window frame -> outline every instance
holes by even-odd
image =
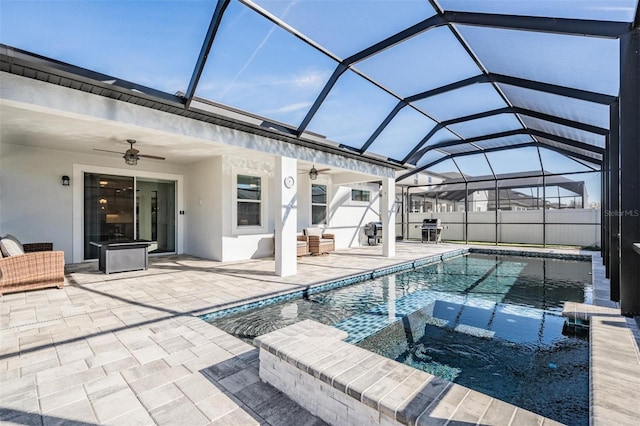
[[[262,232],[266,232],[268,219],[267,215],[268,209],[268,187],[269,183],[268,178],[265,174],[254,171],[246,170],[234,170],[231,183],[232,189],[232,206],[231,225],[233,234],[241,235],[242,234],[253,234]],[[238,197],[238,176],[246,176],[260,179],[260,200],[240,200]],[[260,204],[260,225],[238,225],[238,203],[240,202]]]
[[[328,215],[329,207],[329,185],[326,183],[320,182],[318,183],[311,183],[310,192],[310,221],[309,223],[313,226],[325,226],[325,227],[329,225]],[[313,198],[313,186],[323,186],[325,189],[325,196],[326,198],[324,203],[314,203]],[[325,210],[325,218],[323,223],[315,223],[314,220],[313,210],[314,206],[324,206]]]
[[[370,203],[372,199],[371,197],[372,191],[367,189],[351,188],[351,201],[355,203]],[[369,198],[367,200],[359,199],[354,199],[354,191],[355,191],[359,192],[361,196],[365,194],[365,193],[368,194],[367,198]]]

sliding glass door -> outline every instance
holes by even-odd
[[[98,258],[98,249],[90,242],[112,242],[132,240],[147,240],[151,242],[148,252],[175,252],[175,182],[91,173],[84,173],[84,256],[85,260]]]
[[[139,178],[137,182],[136,213],[136,239],[153,241],[148,250],[152,253],[175,252],[175,182],[170,181],[150,180]]]

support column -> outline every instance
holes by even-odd
[[[609,137],[609,149],[607,155],[607,176],[606,180],[607,184],[608,202],[607,206],[608,212],[606,216],[608,235],[607,250],[608,260],[607,264],[608,270],[608,276],[610,280],[610,299],[614,301],[620,301],[620,215],[618,214],[620,211],[620,157],[619,145],[620,141],[619,122],[619,102],[617,101],[611,105],[611,114],[610,125],[611,129]]]
[[[297,231],[297,160],[292,158],[284,157],[278,157],[276,160],[275,175],[275,194],[274,198],[275,212],[275,274],[282,277],[297,274],[297,255],[296,251],[297,247],[296,237]]]
[[[640,315],[640,257],[633,249],[633,243],[640,242],[640,170],[638,166],[640,162],[640,98],[640,31],[637,19],[636,28],[620,38],[620,106],[620,142],[619,146],[620,170],[620,299],[621,314],[629,316]]]
[[[499,192],[498,183],[497,179],[494,180],[495,186],[495,244],[497,247],[499,238],[498,237],[498,231],[499,227],[498,220],[498,212],[500,200]]]
[[[610,175],[612,172],[610,160],[610,153],[611,145],[609,136],[606,141],[606,149],[603,155],[603,163],[601,167],[601,182],[602,187],[601,191],[602,201],[601,219],[602,229],[602,233],[604,237],[602,241],[602,250],[603,264],[605,267],[605,277],[609,279],[610,271],[610,249],[612,240],[611,225],[611,218],[609,214],[611,210],[611,201],[612,193],[610,181]],[[613,121],[611,121],[611,129],[614,126]]]
[[[383,231],[383,256],[388,257],[395,257],[395,218],[396,214],[395,201],[395,178],[382,178],[382,192],[380,196],[380,208]]]

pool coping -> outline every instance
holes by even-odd
[[[217,310],[198,316],[205,321],[209,321],[230,315],[290,300],[301,298],[307,295],[310,295],[351,285],[357,283],[374,279],[387,275],[432,264],[455,257],[461,256],[469,252],[470,248],[463,248],[410,261],[406,261],[381,268],[344,276],[337,279],[323,281],[307,285],[301,289],[284,291],[276,295],[271,295],[267,297],[261,297],[249,302],[245,301],[239,304]]]

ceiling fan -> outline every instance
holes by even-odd
[[[136,165],[138,160],[141,158],[147,158],[161,160],[165,160],[165,157],[156,156],[150,155],[139,154],[139,150],[133,148],[133,144],[136,143],[136,139],[127,139],[127,141],[130,145],[130,147],[127,151],[123,153],[115,151],[106,150],[100,149],[93,149],[96,151],[107,152],[114,153],[123,154],[123,158],[125,159],[126,164],[131,165]]]
[[[302,171],[299,172],[302,173],[308,173],[310,180],[316,180],[318,176],[319,173],[322,173],[331,170],[330,168],[320,169],[316,169],[314,164],[311,169],[307,172],[306,170]]]

